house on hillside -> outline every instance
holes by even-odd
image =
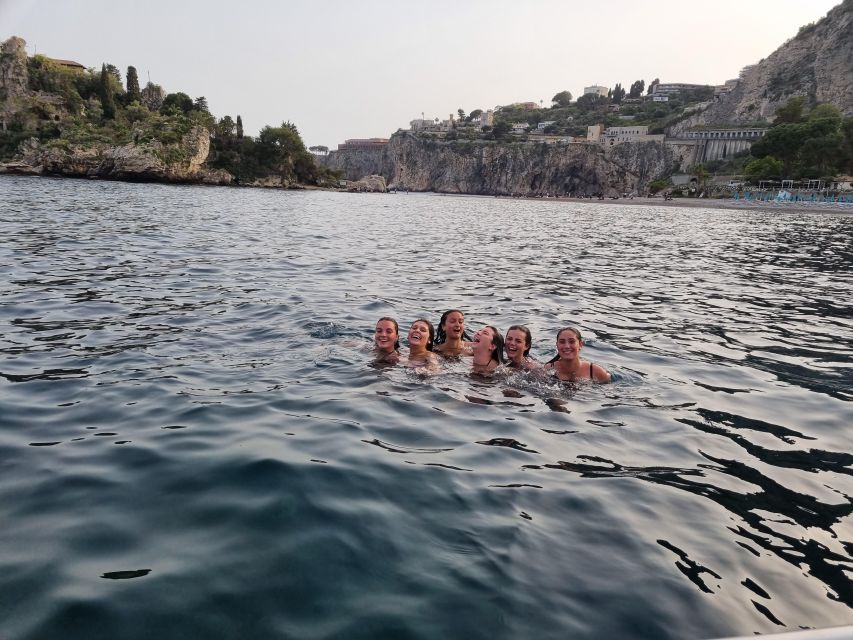
[[[47,59],[57,65],[68,70],[81,72],[85,70],[85,66],[75,61],[62,59],[49,58]]]

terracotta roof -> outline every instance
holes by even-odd
[[[85,69],[85,66],[75,61],[62,59],[50,58],[51,61],[62,66],[72,67],[76,68]]]

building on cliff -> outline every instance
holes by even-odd
[[[600,97],[607,97],[609,92],[608,88],[603,86],[597,85],[591,85],[593,86],[584,87],[583,95],[596,95]]]
[[[652,95],[670,95],[679,93],[683,91],[691,91],[712,88],[710,85],[700,84],[678,83],[661,83],[654,85]]]
[[[81,72],[85,70],[85,66],[75,61],[63,59],[48,58],[48,60],[61,67],[68,70]]]
[[[338,151],[363,150],[381,149],[388,144],[388,139],[384,138],[370,138],[368,139],[348,139],[343,143],[338,145]]]
[[[665,134],[648,134],[648,126],[633,125],[635,126],[615,127],[609,127],[604,130],[603,135],[599,134],[598,142],[606,147],[611,147],[626,142],[663,142],[665,138]]]

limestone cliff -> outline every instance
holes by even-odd
[[[14,162],[0,165],[0,172],[56,175],[124,180],[179,182],[199,182],[211,184],[231,184],[232,176],[223,170],[210,170],[204,167],[210,149],[210,133],[202,127],[195,127],[185,134],[180,143],[173,145],[163,145],[156,141],[145,144],[130,144],[118,146],[104,145],[93,147],[43,145],[32,139],[22,146],[20,158]]]
[[[722,95],[704,111],[680,123],[669,132],[675,134],[691,126],[702,125],[747,123],[773,118],[776,109],[795,96],[804,96],[811,106],[820,103],[833,103],[847,115],[853,115],[853,0],[844,0],[817,23],[803,27],[799,33],[745,73],[733,91]]]
[[[327,162],[330,168],[342,170],[350,180],[369,174],[383,175],[392,189],[449,193],[500,195],[613,194],[644,190],[650,181],[667,174],[673,165],[673,153],[664,145],[657,143],[623,144],[606,151],[597,145],[500,144],[485,142],[441,142],[420,138],[408,132],[398,132],[392,136],[387,146],[381,151],[339,151],[330,153]]]

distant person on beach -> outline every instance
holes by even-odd
[[[501,333],[493,326],[487,326],[477,331],[474,336],[471,345],[473,358],[472,363],[472,374],[487,375],[491,374],[503,361],[504,342]]]
[[[382,317],[377,322],[374,335],[374,350],[377,363],[383,363],[396,364],[400,358],[399,330],[397,321],[389,317]]]
[[[438,370],[438,361],[436,356],[433,352],[434,329],[431,323],[425,319],[419,319],[412,324],[408,334],[409,353],[405,365],[421,372],[433,372]]]
[[[563,381],[577,381],[590,380],[601,383],[611,382],[611,376],[602,366],[580,359],[580,353],[584,343],[580,331],[573,327],[565,327],[558,332],[556,341],[557,355],[544,366],[545,370],[554,372],[557,378]]]
[[[513,325],[507,331],[504,341],[504,348],[507,358],[506,363],[508,367],[513,368],[527,370],[537,368],[541,366],[539,362],[529,356],[530,349],[532,345],[532,336],[530,331],[525,325]]]
[[[459,309],[450,309],[443,314],[439,322],[435,339],[435,352],[447,357],[454,357],[471,354],[471,343],[465,332],[465,320],[464,315]]]

